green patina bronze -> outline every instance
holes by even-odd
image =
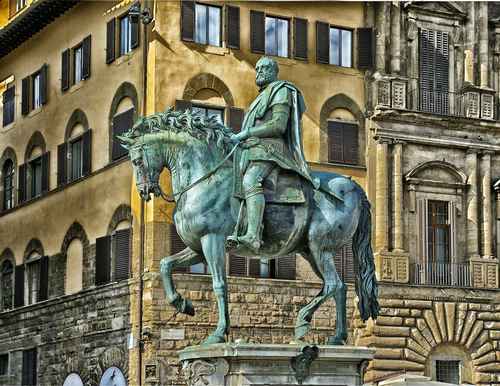
[[[359,300],[358,305],[362,319],[376,318],[379,311],[373,256],[370,242],[371,232],[370,205],[362,188],[349,178],[333,173],[310,173],[303,155],[301,136],[301,118],[306,106],[301,93],[292,83],[278,80],[278,66],[272,59],[262,58],[257,64],[256,82],[261,91],[246,113],[241,133],[236,134],[213,118],[170,109],[138,120],[132,129],[120,138],[129,153],[134,168],[137,188],[143,199],[149,200],[151,193],[168,199],[158,183],[162,168],[168,168],[172,176],[173,198],[176,203],[174,221],[179,235],[187,246],[182,252],[162,258],[160,270],[167,299],[179,312],[194,315],[193,304],[176,292],[171,273],[177,267],[188,267],[205,261],[213,278],[213,287],[219,310],[217,327],[204,343],[225,342],[230,323],[227,296],[226,259],[227,253],[264,259],[277,258],[295,252],[304,257],[324,283],[322,291],[299,311],[295,328],[295,340],[300,341],[309,331],[313,313],[329,298],[335,298],[337,320],[336,333],[327,343],[344,344],[347,337],[346,310],[346,287],[337,274],[333,260],[336,252],[352,238],[354,261],[357,266],[356,288]]]

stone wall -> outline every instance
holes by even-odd
[[[62,296],[10,311],[0,313],[0,353],[9,353],[9,375],[0,377],[0,385],[21,385],[23,350],[36,347],[38,351],[37,361],[38,385],[62,385],[66,376],[72,372],[78,373],[85,384],[98,385],[102,374],[107,367],[118,366],[127,376],[128,366],[127,337],[130,330],[129,281],[122,281],[82,291],[73,295]]]

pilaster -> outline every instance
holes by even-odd
[[[479,221],[478,212],[478,176],[477,170],[478,166],[477,157],[477,150],[469,149],[466,156],[466,164],[469,186],[467,197],[467,251],[469,258],[474,258],[479,257],[479,230],[478,226]]]
[[[491,152],[483,152],[481,155],[481,182],[482,204],[482,254],[484,258],[491,258],[493,253],[492,252],[492,200],[491,191],[492,187],[491,174]]]

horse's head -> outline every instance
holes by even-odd
[[[122,146],[128,150],[134,171],[137,189],[140,195],[145,201],[149,201],[151,192],[156,196],[160,196],[161,192],[159,184],[159,178],[164,166],[164,159],[160,141],[155,141],[152,134],[148,134],[134,137],[128,136],[117,136],[121,142]],[[142,118],[134,126],[132,130],[142,123]]]

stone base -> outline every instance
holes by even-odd
[[[363,384],[363,372],[367,365],[369,360],[373,359],[375,349],[346,346],[309,346],[277,344],[265,344],[231,343],[188,347],[178,353],[182,365],[184,378],[189,386],[253,386],[264,385],[268,386],[281,385],[285,386],[298,385],[311,386],[330,385],[357,386]]]

